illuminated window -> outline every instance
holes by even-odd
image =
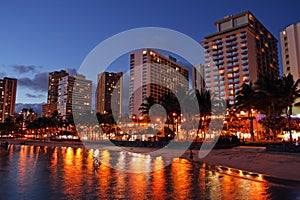
[[[147,54],[147,51],[145,50],[141,53],[143,53],[143,55]]]
[[[217,49],[217,45],[213,45],[212,48],[213,49]]]
[[[286,35],[286,31],[284,29],[283,34],[284,35]]]
[[[249,18],[250,20],[254,20],[253,16],[250,14],[249,13]]]
[[[268,49],[268,43],[265,43],[265,45]]]

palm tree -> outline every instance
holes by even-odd
[[[204,88],[200,89],[196,89],[195,92],[196,97],[198,102],[199,110],[200,114],[199,112],[200,117],[197,131],[197,135],[196,140],[197,140],[199,132],[200,131],[204,130],[204,138],[205,136],[205,128],[208,123],[208,118],[211,116],[212,112],[212,108],[211,93],[210,91]]]
[[[180,115],[181,111],[179,101],[181,99],[177,99],[177,97],[176,96],[171,94],[172,93],[167,93],[160,97],[160,101],[162,102],[162,105],[165,109],[167,114],[168,128],[170,123],[173,125],[173,132],[175,128],[175,117],[177,117]]]
[[[290,142],[292,142],[291,124],[291,120],[292,110],[293,106],[299,106],[300,104],[300,102],[295,103],[295,102],[300,96],[300,91],[298,87],[299,82],[300,84],[300,79],[299,79],[296,81],[294,81],[293,77],[289,72],[289,74],[283,77],[282,77],[283,95],[283,103],[284,101],[286,115],[288,119],[288,129],[290,136]]]
[[[255,140],[254,136],[253,125],[253,115],[252,110],[256,108],[256,103],[257,97],[256,92],[254,89],[252,82],[248,83],[250,84],[245,83],[242,85],[242,89],[236,93],[236,106],[237,110],[245,110],[248,112],[248,116],[250,127],[250,132],[252,140],[253,141]]]
[[[257,106],[258,110],[262,113],[266,115],[266,121],[268,121],[272,124],[270,126],[274,136],[274,141],[276,138],[277,133],[276,124],[276,117],[280,115],[285,107],[283,104],[283,88],[281,79],[279,77],[263,75],[260,75],[258,79],[255,84],[255,89],[257,93]]]
[[[148,116],[149,114],[150,109],[155,103],[155,101],[153,97],[151,96],[147,97],[146,96],[146,101],[140,105],[139,109],[141,114],[144,115]]]

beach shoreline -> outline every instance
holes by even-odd
[[[217,166],[227,170],[231,168],[234,169],[250,172],[256,174],[263,174],[263,175],[285,180],[298,181],[300,182],[300,172],[298,171],[300,167],[300,154],[294,153],[281,153],[267,152],[265,147],[245,147],[241,146],[228,149],[214,149],[207,154],[204,158],[199,158],[199,150],[186,150],[182,155],[182,150],[168,149],[175,155],[181,155],[180,158],[188,159],[196,163],[206,163],[210,165]],[[87,148],[82,142],[64,141],[48,141],[16,140],[0,139],[1,144],[2,143],[7,140],[8,144],[17,145],[40,146],[57,147],[85,148],[89,149],[92,147],[98,147],[103,149],[108,148],[115,150],[129,151],[139,153],[145,153],[157,150],[159,150],[154,148],[140,147],[116,147],[111,144],[106,146],[90,146]],[[193,158],[191,159],[191,153],[192,151]]]

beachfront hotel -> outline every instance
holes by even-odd
[[[282,31],[280,33],[280,39],[281,49],[282,59],[283,73],[286,74],[291,73],[296,81],[298,79],[300,78],[300,22],[296,23],[298,24],[293,24],[287,27]]]
[[[69,75],[62,77],[58,85],[57,111],[63,118],[64,119],[69,119],[67,118],[74,114],[78,115],[82,115],[86,113],[87,112],[91,112],[92,96],[92,82],[91,80],[87,80],[85,76],[81,75],[76,75],[72,76]]]
[[[56,111],[66,120],[71,114],[75,113],[79,114],[83,114],[84,112],[91,111],[92,87],[92,83],[90,80],[86,80],[85,76],[81,75],[75,75],[71,76],[69,73],[64,70],[59,71],[49,72],[48,91],[47,104],[42,104],[42,117],[51,117],[52,113]]]
[[[117,73],[109,72],[105,72],[98,74],[98,81],[96,95],[96,112],[101,114],[105,114],[109,113],[112,109],[117,110],[119,116],[123,115],[122,114],[122,77],[123,73],[121,72]],[[116,96],[112,96],[115,95],[116,93]]]
[[[15,110],[16,97],[17,87],[17,79],[5,77],[2,79],[0,79],[0,122],[2,122],[3,123],[7,117],[14,114]]]
[[[220,97],[229,100],[230,105],[235,103],[235,94],[241,87],[243,83],[255,82],[260,74],[266,74],[275,76],[279,76],[277,39],[268,30],[251,12],[247,11],[233,16],[227,16],[223,19],[215,22],[215,26],[217,27],[217,32],[206,36],[202,43],[205,54],[205,72],[204,70],[206,87]]]
[[[280,32],[281,55],[282,57],[282,66],[284,75],[291,74],[293,75],[294,80],[298,80],[300,77],[300,22],[296,23],[298,24],[294,24],[290,25]],[[294,107],[293,110],[293,114],[297,114],[299,116],[300,112],[300,108],[298,107]]]
[[[189,87],[188,82],[189,78],[189,74],[188,70],[177,62],[176,58],[171,56],[167,57],[160,54],[151,49],[144,49],[135,51],[130,54],[130,66],[129,105],[129,113],[132,115],[140,115],[139,106],[146,101],[146,97],[153,96],[155,103],[160,104],[162,103],[160,98],[165,94],[174,94],[180,88],[184,89],[187,92]]]

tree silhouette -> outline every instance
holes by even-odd
[[[257,96],[256,92],[253,86],[252,82],[248,83],[250,84],[245,83],[242,85],[242,89],[236,93],[236,106],[237,110],[241,111],[242,110],[246,110],[248,114],[249,123],[250,127],[250,131],[251,137],[253,141],[255,140],[254,136],[253,125],[253,115],[252,110],[256,108]]]

